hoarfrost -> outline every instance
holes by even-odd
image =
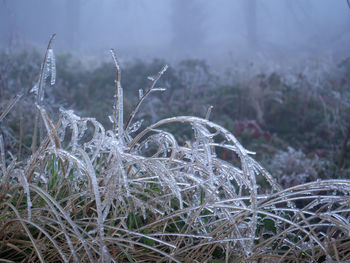
[[[139,100],[141,100],[144,94],[143,89],[139,89]]]
[[[0,156],[1,160],[0,158],[1,164],[0,162],[1,166],[2,176],[0,179],[3,180],[7,173],[5,157],[4,143],[2,134],[0,134]]]
[[[211,106],[208,107],[205,117],[205,119],[209,120],[211,112],[213,108],[212,104]]]
[[[113,61],[118,71],[120,72],[120,68],[118,60],[115,53],[114,49],[110,49],[110,52],[112,56]]]
[[[53,85],[55,84],[56,78],[56,62],[54,53],[52,49],[50,49],[49,48],[48,53],[47,67],[50,73],[50,84]]]
[[[133,125],[128,128],[128,132],[131,133],[133,133],[139,130],[141,126],[144,121],[143,119],[142,119],[138,121],[133,124]]]
[[[109,115],[108,118],[111,123],[114,123],[115,121],[113,116]]]
[[[166,88],[153,88],[152,91],[166,91]]]
[[[23,186],[24,190],[25,194],[26,192],[27,202],[27,214],[28,220],[31,220],[31,210],[32,204],[30,195],[29,184],[27,179],[22,170],[16,170],[14,174],[18,179],[19,183]]]
[[[36,94],[34,95],[38,95],[38,82],[36,83],[35,84],[30,91],[30,92]]]

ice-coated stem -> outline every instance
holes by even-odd
[[[4,110],[0,115],[0,122],[4,119],[7,114],[9,113],[16,103],[20,100],[23,95],[21,94],[17,94],[7,105]]]
[[[3,174],[2,176],[3,178],[1,179],[5,178],[5,177],[7,173],[5,158],[5,153],[4,146],[3,137],[0,133],[0,160],[1,170]]]
[[[113,130],[115,134],[117,134],[119,141],[121,142],[124,130],[123,127],[123,92],[120,81],[120,74],[121,72],[118,60],[113,49],[110,49],[111,56],[112,56],[116,72],[115,89],[114,101],[113,110]]]
[[[44,71],[46,67],[48,56],[49,58],[49,53],[52,53],[49,51],[51,48],[51,44],[56,34],[53,34],[50,38],[45,54],[43,62],[41,66],[41,68],[38,86],[38,90],[36,100],[36,102],[39,106],[42,94],[42,87],[44,80]],[[33,155],[36,149],[37,129],[38,120],[39,116],[39,109],[36,109],[35,113],[34,122],[34,127],[32,140],[32,144],[31,148],[32,148]]]

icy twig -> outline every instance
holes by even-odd
[[[112,56],[116,72],[115,89],[114,101],[113,110],[113,130],[118,136],[119,142],[122,142],[122,138],[124,129],[123,118],[123,90],[121,86],[120,80],[120,76],[121,72],[118,60],[113,49],[110,50]]]
[[[162,68],[155,77],[151,79],[152,82],[148,90],[144,93],[139,91],[139,97],[138,101],[134,107],[134,108],[132,112],[129,116],[129,118],[126,123],[125,126],[125,130],[128,129],[129,126],[132,122],[141,104],[145,99],[152,91],[156,91],[157,89],[154,88],[157,82],[163,74],[164,74],[168,67],[167,65],[164,65]],[[161,89],[159,90],[163,91],[166,89]]]

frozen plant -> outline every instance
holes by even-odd
[[[112,52],[116,73],[116,84],[114,105],[111,117],[113,128],[107,131],[96,119],[79,117],[72,111],[62,111],[57,123],[51,119],[38,98],[36,124],[41,120],[46,130],[38,139],[38,148],[33,142],[33,154],[26,160],[18,163],[15,158],[7,158],[3,141],[0,135],[0,218],[0,258],[7,262],[22,261],[37,262],[208,262],[218,260],[226,262],[269,262],[278,260],[282,262],[308,262],[349,260],[350,254],[349,234],[350,230],[350,180],[334,180],[310,182],[283,190],[262,166],[253,159],[254,153],[244,148],[232,133],[221,126],[209,121],[209,109],[205,119],[191,116],[181,116],[163,119],[140,130],[140,124],[136,121],[137,111],[143,100],[157,89],[157,80],[167,71],[165,65],[152,80],[149,88],[139,94],[139,99],[128,119],[124,123],[123,114],[123,92],[120,82],[120,68],[114,52]],[[187,125],[193,128],[193,140],[183,145],[165,128],[172,125]],[[232,151],[239,157],[239,165],[234,165],[219,158],[216,154],[218,149]],[[307,206],[300,209],[295,206],[294,201],[308,199]],[[265,179],[264,189],[257,182],[257,177]],[[50,53],[50,44],[46,54]]]
[[[300,149],[298,151],[291,147],[288,147],[287,151],[281,151],[274,155],[271,164],[271,169],[281,185],[285,187],[291,187],[297,185],[303,184],[307,182],[314,181],[318,179],[318,175],[324,166],[324,161],[320,160],[317,155],[311,158],[307,157]]]

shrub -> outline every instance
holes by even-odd
[[[326,161],[322,160],[316,155],[313,157],[308,157],[300,150],[296,151],[296,150],[288,146],[288,150],[284,152],[282,151],[276,154],[272,160],[271,167],[280,184],[285,187],[289,187],[302,184],[308,182],[314,181],[320,179],[319,176],[327,165]]]

